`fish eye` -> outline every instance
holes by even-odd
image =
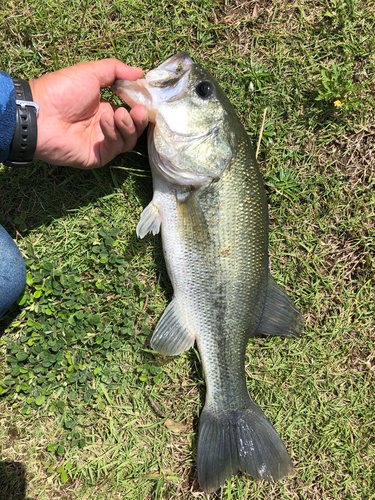
[[[212,93],[212,88],[210,83],[208,82],[200,82],[196,87],[196,91],[197,95],[203,98],[205,98],[209,97]]]

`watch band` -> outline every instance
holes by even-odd
[[[2,163],[7,166],[31,166],[37,143],[37,118],[39,110],[39,106],[33,102],[32,92],[28,81],[17,78],[13,78],[16,96],[16,105],[17,111],[16,126],[8,158]]]

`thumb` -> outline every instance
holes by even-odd
[[[143,71],[139,68],[129,66],[114,58],[113,58],[96,61],[82,62],[76,65],[80,70],[87,71],[97,78],[101,87],[111,86],[116,79],[129,80],[133,81],[143,77]]]

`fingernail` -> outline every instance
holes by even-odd
[[[130,127],[133,123],[133,121],[128,112],[127,111],[123,119],[124,120],[122,120],[126,127]]]
[[[141,121],[141,124],[142,126],[147,122],[148,118],[148,113],[146,108],[144,114],[144,115]]]
[[[114,129],[115,127],[114,119],[113,115],[108,115],[107,122],[108,126]]]

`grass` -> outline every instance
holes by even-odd
[[[259,1],[259,17],[253,18],[254,1],[120,1],[88,0],[84,2],[19,0],[7,2],[0,14],[0,66],[14,75],[30,79],[79,61],[113,57],[149,70],[177,51],[186,50],[217,77],[236,109],[256,147],[265,107],[267,112],[258,159],[264,176],[270,210],[270,250],[273,275],[288,291],[306,316],[306,328],[301,339],[258,338],[249,341],[247,367],[249,390],[283,438],[296,467],[296,476],[272,485],[238,474],[210,499],[374,499],[374,296],[374,92],[375,14],[369,2],[352,0]],[[25,257],[29,274],[27,288],[20,302],[1,321],[0,500],[98,499],[190,499],[204,496],[197,483],[195,460],[199,414],[204,402],[204,384],[198,353],[193,350],[171,360],[150,352],[150,334],[172,294],[158,238],[136,239],[135,227],[142,210],[153,194],[144,136],[133,152],[117,157],[107,168],[84,172],[37,162],[28,171],[0,167],[1,223],[16,240]],[[103,96],[116,100],[107,89]]]

